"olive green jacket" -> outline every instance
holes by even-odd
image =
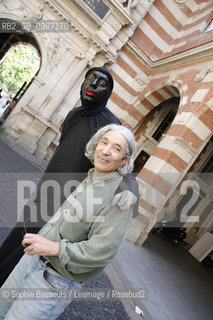
[[[94,169],[90,169],[88,176],[66,200],[50,221],[41,229],[39,233],[46,238],[60,243],[60,250],[58,256],[47,256],[45,257],[60,274],[73,281],[86,282],[96,278],[103,270],[116,254],[124,239],[128,230],[132,216],[132,207],[128,210],[121,211],[118,205],[114,206],[111,205],[115,192],[123,177],[117,172],[112,173],[96,179],[92,179]]]

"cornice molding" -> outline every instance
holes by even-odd
[[[48,0],[44,0],[44,3],[48,5],[52,10],[53,8],[53,10],[60,18],[67,19],[67,18],[57,6],[50,1]]]
[[[134,22],[131,17],[130,12],[127,11],[119,1],[113,0],[106,0],[106,2],[111,8],[111,13],[123,26],[129,24],[134,24]]]
[[[129,40],[126,44],[128,50],[129,50],[134,54],[135,54],[140,62],[147,67],[150,72],[156,72],[164,70],[164,71],[169,69],[172,68],[180,66],[185,67],[183,66],[189,63],[198,61],[198,62],[202,59],[213,57],[213,41],[204,44],[185,51],[156,61],[152,61],[142,50],[135,45],[133,41]]]

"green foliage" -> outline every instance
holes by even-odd
[[[40,62],[36,52],[28,46],[20,45],[16,45],[8,52],[0,65],[0,86],[3,90],[8,91],[15,93],[19,90],[26,80],[28,84],[39,69]]]

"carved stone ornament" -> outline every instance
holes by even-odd
[[[187,4],[185,3],[189,0],[174,0],[178,5],[182,5]]]
[[[44,5],[38,6],[38,9],[33,12],[29,10],[30,11],[26,10],[26,7],[23,8],[25,12],[23,14],[23,18],[27,19],[28,20],[40,20],[44,17],[43,16]]]
[[[134,8],[135,8],[139,1],[140,0],[119,0],[119,1],[122,5],[124,9],[125,9],[129,12]]]
[[[62,45],[63,41],[60,37],[55,37],[49,44],[47,47],[48,53],[48,60],[51,65],[51,69],[59,64],[61,56],[61,51],[60,49],[64,46]]]
[[[203,68],[196,76],[194,80],[195,82],[199,82],[203,80],[209,72],[213,72],[213,67],[205,67],[207,68]]]
[[[138,73],[135,78],[135,79],[140,85],[144,86],[148,84],[149,80],[149,78],[143,74],[142,73]]]

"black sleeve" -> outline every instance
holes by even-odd
[[[62,124],[61,125],[60,129],[62,129],[61,132],[60,141],[59,139],[59,143],[60,145],[62,141],[68,128],[67,129],[68,125],[68,124],[75,114],[76,113],[76,109],[72,109],[67,115],[64,120]]]
[[[120,193],[126,190],[127,190],[133,193],[137,198],[137,202],[134,204],[133,209],[133,218],[134,218],[138,215],[138,211],[139,195],[139,191],[138,184],[133,174],[132,173],[128,173],[130,174],[125,175],[121,182],[116,191],[116,194]]]

